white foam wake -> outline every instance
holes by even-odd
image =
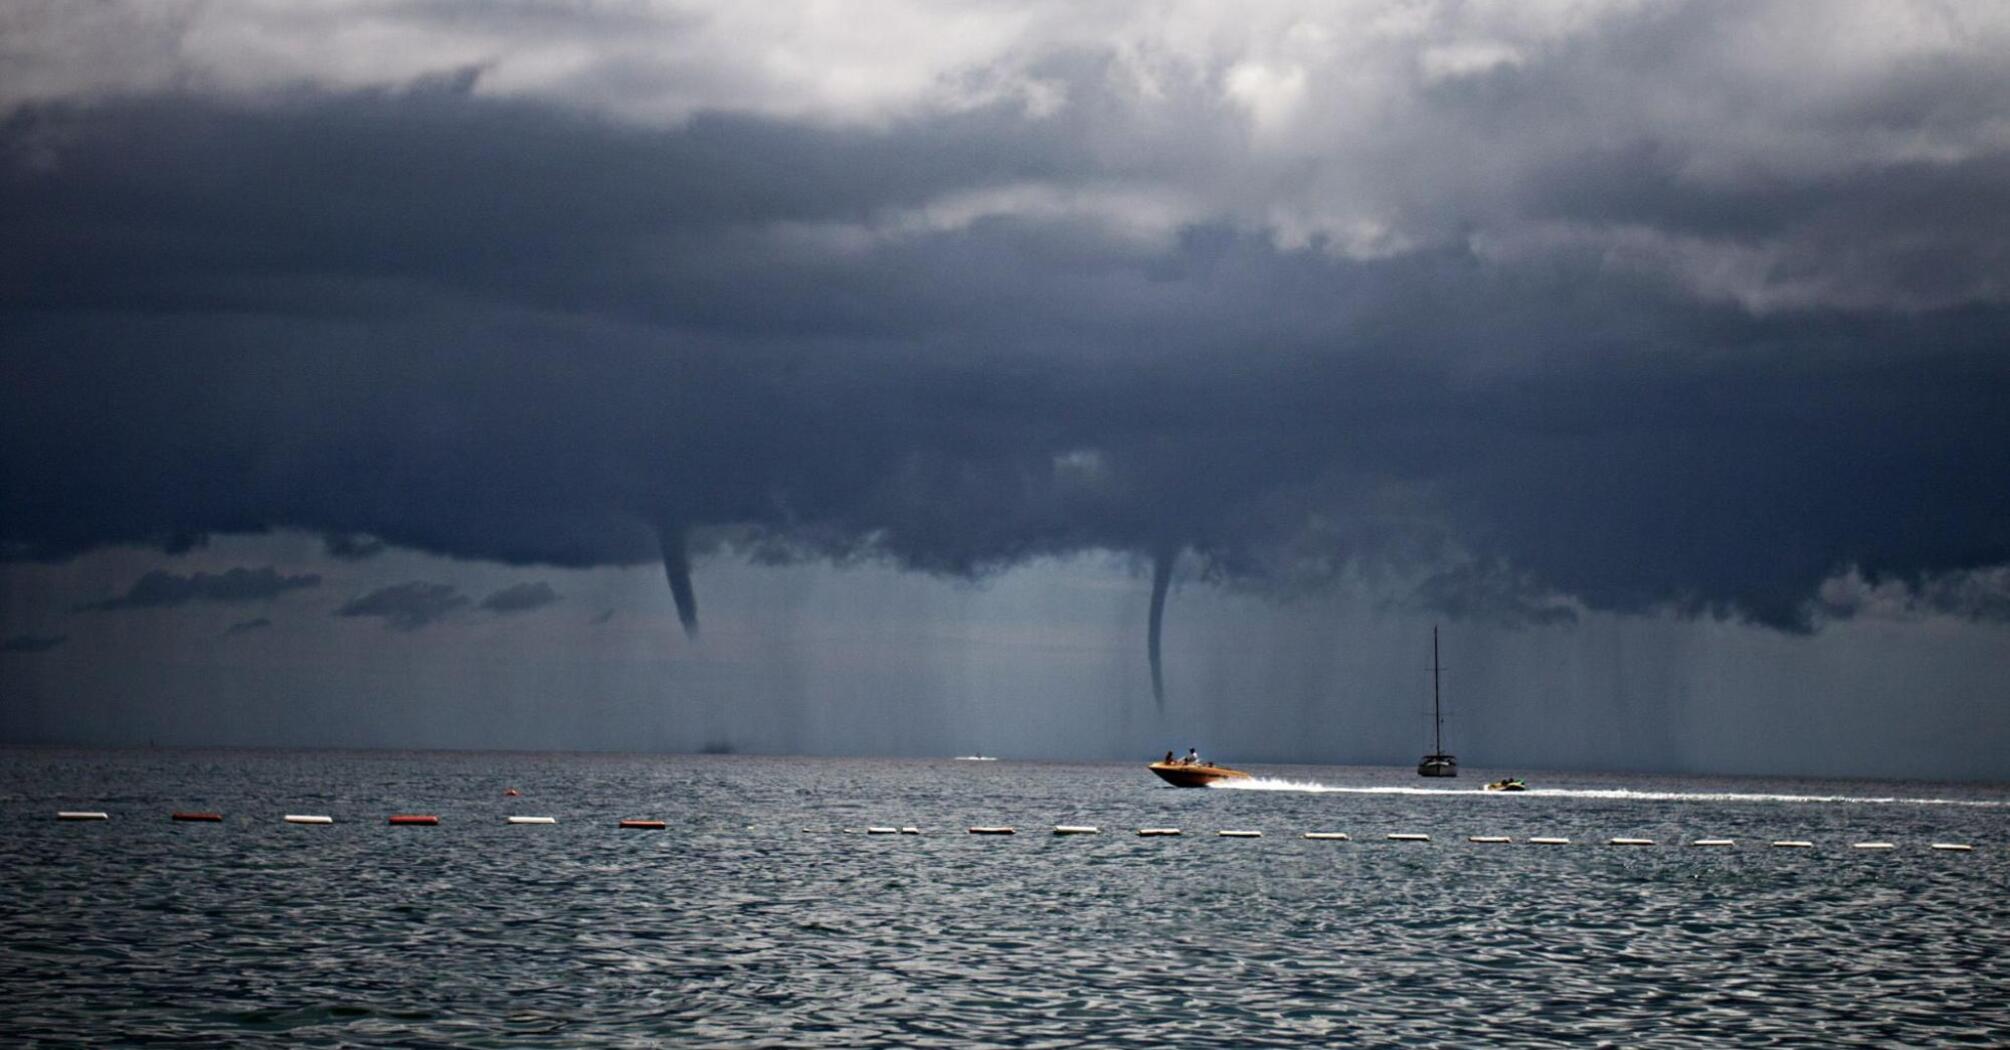
[[[1475,788],[1442,788],[1387,785],[1349,786],[1263,777],[1242,780],[1217,781],[1208,786],[1221,790],[1390,795],[1511,797],[1516,796],[1628,800],[1652,800],[1690,802],[1731,802],[1834,803],[1884,805],[1937,805],[2000,808],[2010,804],[2003,801],[1887,796],[1813,795],[1765,793],[1651,791],[1617,788],[1533,788],[1520,792],[1485,792]]]

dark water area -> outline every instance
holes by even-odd
[[[0,750],[0,1031],[10,1045],[163,1042],[314,1045],[1092,1046],[1101,1045],[2006,1045],[2010,1019],[2010,787],[1522,773],[1540,790],[1518,795],[1481,794],[1487,770],[1432,784],[1403,769],[1264,768],[1258,790],[1173,790],[1132,764],[536,754]],[[439,827],[387,827],[396,812],[438,813]],[[173,810],[219,810],[221,824],[170,823]],[[661,818],[668,831],[619,831],[620,818]],[[57,810],[105,810],[106,822],[57,822]],[[1099,825],[1099,836],[1054,837],[1054,824]],[[286,814],[329,814],[333,826],[286,825]],[[1016,826],[1011,838],[967,835],[978,824]],[[556,817],[553,826],[508,826],[510,814]],[[1138,838],[1144,826],[1182,827],[1181,838]],[[1305,831],[1346,831],[1352,842],[1305,841]],[[917,827],[917,835],[864,835],[872,825]],[[1387,842],[1387,833],[1429,833],[1431,843]],[[1653,847],[1611,847],[1615,836],[1654,838]],[[1702,837],[1735,838],[1731,849],[1689,846]],[[1530,846],[1528,836],[1570,837],[1570,846]],[[1263,838],[1217,838],[1220,829],[1262,830]],[[1471,844],[1470,835],[1511,835],[1513,844]],[[1931,850],[1934,842],[1972,843],[1972,853]]]

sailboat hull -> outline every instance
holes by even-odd
[[[1419,763],[1418,774],[1425,777],[1454,777],[1458,775],[1455,756],[1435,754],[1424,757]]]

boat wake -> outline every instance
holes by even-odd
[[[1215,790],[1384,795],[1452,796],[1493,798],[1510,797],[1539,797],[1690,802],[1766,802],[1811,804],[1830,803],[1881,805],[1937,805],[1982,808],[2005,808],[2010,801],[1887,796],[1815,795],[1770,793],[1650,791],[1614,788],[1531,788],[1518,792],[1486,792],[1473,788],[1444,788],[1385,785],[1369,786],[1347,786],[1265,777],[1218,781],[1207,786]]]

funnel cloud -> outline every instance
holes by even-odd
[[[700,18],[591,8],[548,18],[503,18],[454,1],[368,8],[395,46],[357,54],[304,11],[261,14],[257,62],[218,48],[249,15],[227,3],[157,20],[148,5],[38,6],[9,23],[15,67],[0,96],[0,558],[23,567],[132,547],[185,558],[209,537],[294,532],[322,538],[324,572],[362,572],[408,551],[474,563],[566,569],[661,565],[684,635],[700,637],[694,576],[727,559],[762,565],[876,564],[961,581],[1104,551],[1150,563],[1145,642],[1154,702],[1165,709],[1164,618],[1175,565],[1210,588],[1282,601],[1380,580],[1425,613],[1561,630],[1596,614],[1715,621],[1801,638],[1872,608],[1919,608],[1989,624],[2010,620],[2010,354],[2010,152],[1999,115],[2010,110],[2010,15],[1990,3],[1826,5],[1819,45],[1796,4],[1539,7],[1285,5],[1252,18],[1200,3],[1082,12],[1016,4],[908,9],[902,34],[853,34],[777,12],[818,67],[785,74],[730,6]],[[453,585],[378,580],[340,611],[415,632],[469,602]],[[309,589],[312,574],[224,581],[169,569],[101,610]],[[24,616],[5,629],[52,637],[57,625]],[[718,638],[721,596],[708,587],[709,644]]]

